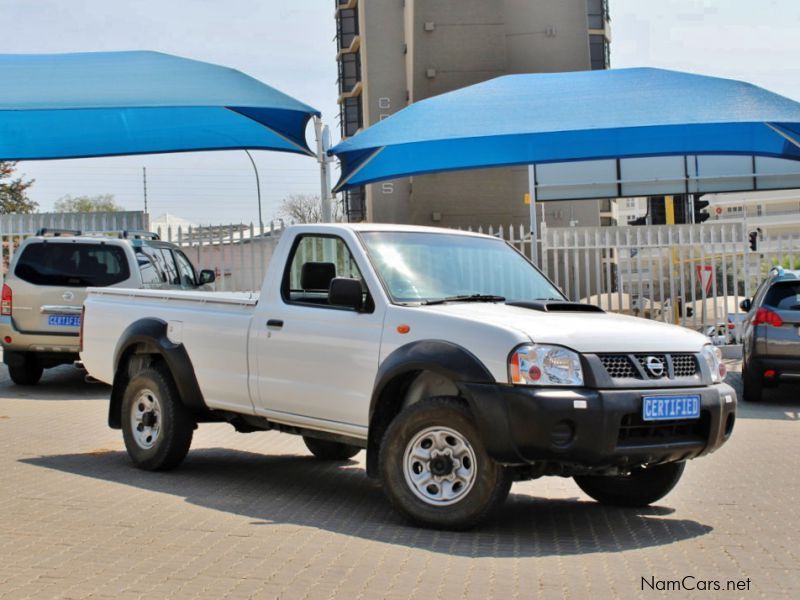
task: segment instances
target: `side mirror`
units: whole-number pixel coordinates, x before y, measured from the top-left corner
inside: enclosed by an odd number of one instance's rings
[[[214,270],[206,269],[200,271],[199,276],[199,285],[209,284],[214,282],[216,278]]]
[[[343,278],[335,278],[331,280],[329,288],[329,303],[333,306],[338,306],[351,308],[357,311],[361,310],[363,306],[363,299],[361,282],[357,279]]]
[[[740,303],[740,308],[745,312],[749,312],[752,306],[752,302],[751,299],[743,299]]]

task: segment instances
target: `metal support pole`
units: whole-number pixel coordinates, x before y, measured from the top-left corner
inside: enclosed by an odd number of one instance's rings
[[[537,222],[536,199],[536,188],[535,165],[528,165],[528,179],[530,206],[529,205],[530,223],[531,247],[531,259],[533,263],[538,265],[538,231]]]
[[[314,117],[314,124],[317,146],[317,160],[320,166],[320,176],[321,192],[320,196],[321,208],[321,221],[327,223],[332,221],[332,202],[330,168],[332,160],[327,154],[330,144],[330,134],[327,126],[323,124],[319,117]]]
[[[259,174],[257,168],[256,164],[252,156],[248,150],[244,148],[244,151],[247,155],[253,167],[255,175],[257,192],[258,208],[258,217],[260,229],[260,234],[263,234],[264,226],[262,215],[262,209],[261,194]]]

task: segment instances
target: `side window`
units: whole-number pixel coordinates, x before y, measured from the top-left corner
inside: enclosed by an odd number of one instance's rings
[[[181,281],[178,272],[172,253],[168,248],[159,248],[155,251],[160,254],[162,258],[162,262],[167,278],[167,283],[174,285],[180,285]]]
[[[136,255],[138,265],[142,278],[142,282],[145,287],[149,287],[160,286],[162,283],[162,276],[150,258],[142,253]]]
[[[136,252],[138,261],[141,269],[142,262],[148,263],[152,269],[152,273],[148,273],[150,285],[157,286],[162,286],[167,283],[167,277],[161,254],[151,247],[143,246],[145,247],[137,248]],[[146,277],[143,271],[143,280]]]
[[[328,292],[331,280],[337,277],[356,279],[361,282],[365,300],[365,305],[369,311],[370,302],[367,287],[351,253],[343,240],[335,237],[308,235],[302,237],[296,244],[284,273],[282,294],[285,302],[317,305],[321,307],[329,307]]]
[[[177,265],[180,278],[180,284],[183,289],[193,289],[197,287],[197,281],[194,269],[188,258],[179,250],[173,250],[174,255]]]

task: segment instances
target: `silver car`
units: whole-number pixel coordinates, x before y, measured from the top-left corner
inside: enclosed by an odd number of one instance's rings
[[[760,285],[752,299],[743,300],[740,306],[747,314],[744,321],[743,340],[743,364],[742,371],[744,390],[743,396],[746,401],[757,402],[761,400],[764,386],[775,386],[780,382],[800,382],[800,272],[776,268],[771,270],[769,277]]]
[[[87,287],[114,287],[172,289],[205,289],[215,278],[214,270],[197,273],[189,260],[175,245],[159,240],[157,235],[144,232],[122,232],[116,236],[89,236],[77,231],[41,230],[36,235],[24,240],[15,254],[3,283],[0,310],[0,337],[3,349],[3,361],[8,367],[11,379],[20,386],[37,384],[44,369],[78,361],[81,313]]]

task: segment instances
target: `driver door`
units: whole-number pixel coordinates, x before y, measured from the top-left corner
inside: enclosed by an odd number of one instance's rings
[[[297,239],[285,269],[280,293],[273,296],[258,322],[257,350],[260,412],[276,420],[301,423],[297,418],[317,420],[320,428],[352,434],[366,434],[369,404],[377,371],[385,307],[376,307],[362,276],[362,271],[342,237],[309,233]],[[333,277],[355,278],[363,283],[365,306],[361,311],[331,305],[328,300],[328,288]]]

